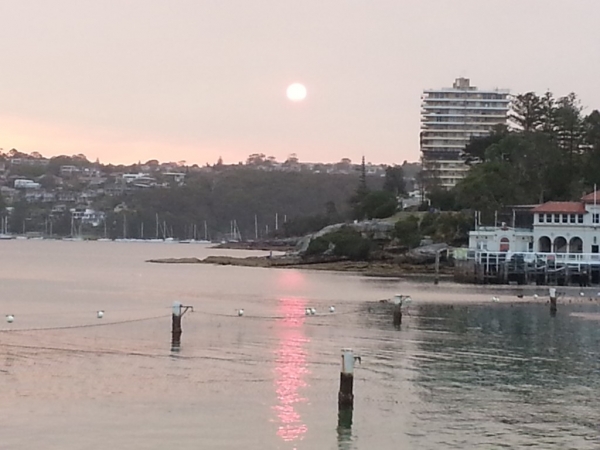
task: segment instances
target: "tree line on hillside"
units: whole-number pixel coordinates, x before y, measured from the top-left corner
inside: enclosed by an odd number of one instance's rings
[[[135,238],[144,237],[204,238],[206,228],[208,237],[214,239],[228,239],[233,226],[243,239],[252,239],[270,236],[299,236],[319,229],[331,223],[352,219],[352,210],[348,200],[354,193],[360,177],[358,173],[342,174],[266,172],[241,167],[208,173],[191,173],[186,176],[186,185],[160,189],[145,189],[129,191],[117,196],[102,196],[94,200],[89,207],[106,213],[105,224],[95,227],[83,225],[82,234],[93,234],[113,238],[124,237]],[[20,199],[13,203],[9,220],[10,232],[21,233],[25,230],[48,233],[51,225],[53,234],[63,236],[73,234],[69,210],[64,213],[51,213],[52,204],[30,202]],[[368,177],[368,185],[379,190],[384,180],[378,177]],[[0,201],[0,209],[5,203]]]
[[[7,205],[0,199],[0,215],[9,217],[9,233],[38,232],[63,236],[75,233],[111,237],[140,237],[211,238],[218,239],[229,238],[234,230],[237,238],[241,238],[300,236],[315,231],[329,224],[361,218],[382,217],[394,212],[397,204],[395,196],[403,195],[406,190],[402,166],[388,167],[384,177],[366,174],[364,160],[358,172],[347,158],[340,163],[349,172],[331,173],[312,171],[272,171],[256,170],[256,165],[265,158],[261,154],[249,156],[246,165],[224,165],[221,160],[208,170],[186,170],[191,168],[183,165],[177,170],[185,172],[185,185],[172,184],[168,188],[128,189],[121,195],[100,195],[85,204],[66,203],[67,208],[62,212],[55,210],[53,201],[49,203],[27,200],[23,191]],[[113,166],[90,162],[84,155],[60,156],[47,159],[38,153],[26,154],[14,149],[6,153],[0,152],[0,160],[6,161],[8,173],[4,176],[33,178],[45,189],[61,192],[79,192],[86,189],[85,181],[77,175],[63,176],[61,166],[76,166],[82,175],[84,169],[92,169],[111,184],[119,183],[119,173],[133,173],[150,168],[149,175],[160,181],[160,163],[155,160],[128,166]],[[101,225],[92,225],[72,220],[70,209],[76,206],[80,208],[86,207],[105,213],[105,219]],[[285,163],[292,164],[297,163],[297,156],[291,155]],[[350,202],[359,191],[365,196]],[[413,171],[414,165],[404,163],[408,170]],[[380,209],[381,204],[387,202],[387,208]],[[5,206],[12,206],[8,215]]]

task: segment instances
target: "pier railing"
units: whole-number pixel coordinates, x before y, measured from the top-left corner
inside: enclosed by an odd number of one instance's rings
[[[600,265],[600,253],[545,253],[523,252],[495,252],[479,250],[469,250],[466,255],[466,260],[473,260],[481,264],[512,262],[517,262],[521,261],[525,263],[533,263],[537,262],[542,264],[549,263],[565,264],[570,265]]]

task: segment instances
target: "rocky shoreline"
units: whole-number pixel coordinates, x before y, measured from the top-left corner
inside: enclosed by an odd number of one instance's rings
[[[217,249],[249,250],[264,251],[272,251],[289,252],[294,250],[298,240],[296,239],[289,239],[285,240],[260,241],[240,242],[224,242],[213,246],[212,248]]]
[[[227,256],[210,256],[204,259],[194,258],[172,258],[147,260],[147,262],[165,264],[202,264],[225,265],[262,268],[282,268],[357,273],[365,276],[382,277],[432,277],[436,274],[434,264],[399,264],[392,261],[355,261],[321,258],[313,260],[306,260],[296,256],[274,257],[249,257],[243,258]],[[453,274],[451,267],[441,266],[440,271],[440,278],[451,278]]]

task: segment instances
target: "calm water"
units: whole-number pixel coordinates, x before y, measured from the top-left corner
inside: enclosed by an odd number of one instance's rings
[[[196,245],[26,241],[0,241],[0,318],[12,312],[15,323],[0,322],[0,449],[167,449],[450,449],[481,448],[600,449],[600,383],[600,323],[571,313],[600,312],[597,302],[560,305],[558,317],[550,319],[547,305],[511,305],[508,297],[492,305],[489,292],[445,283],[438,287],[339,274],[194,265],[156,265],[143,262],[148,258],[237,254]],[[356,370],[353,427],[338,427],[337,407],[340,349],[350,346],[363,360]],[[181,352],[170,353],[170,305],[176,299],[195,308],[184,316]],[[411,294],[414,301],[400,331],[392,328],[390,310],[377,301],[397,293]],[[316,307],[318,316],[304,317],[304,307]],[[482,300],[483,305],[464,305],[464,299]],[[236,308],[245,308],[245,317],[236,317]],[[95,319],[98,309],[106,311],[103,320]],[[331,304],[337,306],[334,315],[326,311]]]

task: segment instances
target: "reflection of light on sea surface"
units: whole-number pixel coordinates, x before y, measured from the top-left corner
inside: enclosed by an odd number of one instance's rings
[[[277,283],[280,288],[287,289],[291,289],[297,292],[297,291],[305,286],[305,275],[298,270],[286,270],[281,272],[281,274],[278,274]]]
[[[274,407],[280,422],[277,434],[285,441],[291,441],[302,438],[307,429],[295,407],[299,403],[307,401],[298,392],[300,388],[305,387],[306,383],[303,378],[308,372],[306,365],[306,353],[303,348],[308,339],[303,335],[302,326],[305,320],[304,313],[306,302],[301,299],[288,298],[280,300],[278,311],[282,318],[278,319],[278,336],[280,340],[279,345],[276,350],[275,383],[278,404]]]

